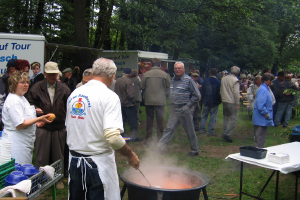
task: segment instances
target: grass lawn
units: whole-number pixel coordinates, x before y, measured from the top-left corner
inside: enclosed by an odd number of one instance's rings
[[[239,147],[247,145],[252,146],[254,141],[253,136],[253,126],[250,118],[245,110],[241,108],[238,113],[238,120],[232,136],[233,143],[227,143],[221,138],[223,127],[223,121],[222,104],[219,109],[219,113],[215,131],[218,137],[208,137],[204,134],[197,133],[199,145],[201,151],[199,156],[195,157],[184,157],[190,150],[189,142],[181,125],[168,147],[167,153],[162,157],[160,161],[165,162],[167,161],[173,165],[187,168],[204,173],[210,178],[210,183],[207,187],[207,190],[209,199],[239,199],[235,196],[239,193],[239,171],[233,171],[234,163],[231,161],[225,160],[226,156],[230,154],[239,152]],[[251,166],[244,170],[243,183],[243,191],[249,193],[256,195],[259,193],[265,182],[273,171],[259,167]],[[279,181],[279,199],[284,200],[294,199],[295,181],[295,176],[291,174],[280,174]],[[285,129],[278,127],[269,127],[265,147],[272,146],[288,142],[288,135],[282,135]],[[145,147],[141,142],[135,143],[130,142],[129,145],[136,153],[140,158],[142,166],[149,162],[149,155],[153,154],[151,147]],[[269,184],[266,188],[261,197],[270,200],[274,199],[275,193],[275,175]],[[141,106],[142,112],[140,116],[140,121],[139,130],[140,136],[144,138],[146,134],[145,128],[146,124],[145,107]],[[119,173],[129,168],[124,157],[117,154],[116,160]],[[57,199],[67,199],[68,191],[67,186],[64,190],[57,190]],[[38,199],[51,199],[51,189],[40,195]],[[293,118],[288,126],[292,127],[299,124],[299,118]],[[164,120],[166,125],[169,113],[168,105],[165,109],[165,115]],[[253,198],[243,195],[243,199],[253,199]],[[127,200],[127,193],[125,193],[123,200]],[[64,182],[66,187],[68,182],[65,178]],[[124,183],[120,181],[120,190]],[[202,194],[199,199],[203,199]]]

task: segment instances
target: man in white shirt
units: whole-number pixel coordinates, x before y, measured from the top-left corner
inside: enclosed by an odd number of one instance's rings
[[[70,96],[67,103],[67,114],[66,119],[67,135],[67,143],[70,149],[69,170],[69,199],[100,199],[107,199],[120,200],[120,195],[119,182],[116,168],[114,151],[117,151],[127,158],[127,162],[137,170],[139,167],[139,160],[135,153],[128,146],[120,134],[124,131],[123,128],[120,99],[117,94],[110,90],[109,88],[114,79],[117,68],[112,60],[100,58],[94,62],[92,71],[94,78],[84,85],[76,89]]]

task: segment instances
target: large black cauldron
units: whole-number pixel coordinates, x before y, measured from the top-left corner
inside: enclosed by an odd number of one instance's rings
[[[133,169],[123,171],[120,175],[121,180],[125,183],[121,193],[122,198],[125,192],[127,186],[128,190],[128,200],[199,200],[200,193],[202,189],[204,199],[208,199],[206,191],[206,187],[209,183],[209,179],[203,174],[195,171],[179,168],[174,167],[162,168],[167,171],[168,175],[172,176],[172,174],[176,174],[180,173],[185,179],[188,178],[192,187],[187,189],[168,189],[158,188],[147,186],[142,185],[132,182],[132,176],[137,176],[138,171]],[[147,171],[143,171],[147,178]],[[152,169],[155,171],[158,169]]]

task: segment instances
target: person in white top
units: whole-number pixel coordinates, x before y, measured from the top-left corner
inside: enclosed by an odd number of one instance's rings
[[[94,78],[84,85],[76,89],[69,97],[67,103],[66,125],[67,129],[67,143],[70,149],[69,170],[69,199],[77,200],[84,199],[105,199],[120,200],[120,195],[119,182],[116,167],[114,151],[117,151],[127,158],[127,162],[137,170],[139,167],[139,160],[135,153],[128,146],[120,134],[124,131],[123,128],[120,99],[117,94],[110,90],[109,88],[114,79],[117,68],[113,61],[105,58],[99,58],[94,62],[92,70]]]
[[[28,91],[29,85],[29,81],[30,79],[28,73],[24,72],[16,71],[8,78],[9,90],[9,94],[4,104],[2,112],[2,119],[4,124],[4,128],[2,137],[11,140],[11,155],[13,159],[14,157],[16,163],[23,165],[32,163],[32,158],[34,146],[36,126],[41,127],[46,123],[50,123],[53,122],[46,119],[51,115],[44,115],[36,118],[36,111],[34,107],[30,105],[24,95]]]

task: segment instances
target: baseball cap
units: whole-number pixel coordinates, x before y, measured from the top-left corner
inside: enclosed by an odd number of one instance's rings
[[[129,68],[125,68],[123,71],[124,74],[132,74],[132,70]]]
[[[191,76],[198,77],[199,77],[199,74],[195,73],[192,73]]]
[[[47,62],[45,65],[45,72],[48,73],[59,73],[58,64],[54,62]]]
[[[72,69],[71,68],[67,68],[65,69],[64,69],[62,73],[71,72],[72,74]]]
[[[17,61],[19,60],[17,59],[10,59],[7,63],[7,67],[15,67],[16,60]]]

